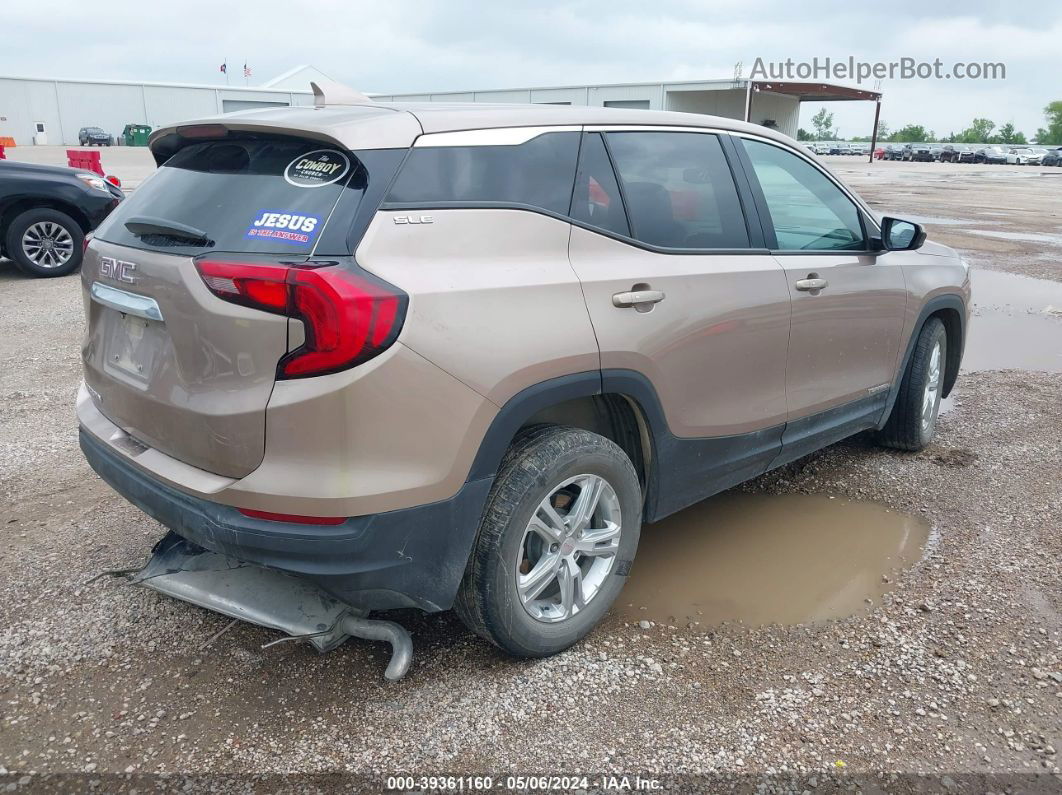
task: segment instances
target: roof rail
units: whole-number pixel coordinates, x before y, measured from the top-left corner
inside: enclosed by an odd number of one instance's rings
[[[324,88],[316,82],[311,81],[310,85],[314,96],[314,107],[319,108],[330,106],[345,106],[375,104],[369,97],[357,91],[339,83],[331,82],[324,83]]]

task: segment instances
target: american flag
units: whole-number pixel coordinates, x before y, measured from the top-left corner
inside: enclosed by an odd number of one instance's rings
[[[247,66],[246,61],[243,68],[244,78],[251,78],[252,72],[248,65]]]
[[[220,72],[222,73],[226,73],[227,75],[227,63],[222,63],[220,66]]]

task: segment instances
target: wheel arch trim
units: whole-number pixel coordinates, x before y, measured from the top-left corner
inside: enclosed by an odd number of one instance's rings
[[[655,459],[655,439],[669,430],[658,396],[645,375],[629,370],[594,370],[556,377],[530,386],[520,391],[505,403],[493,420],[482,440],[466,480],[494,476],[512,440],[523,425],[540,411],[573,399],[613,394],[626,398],[640,421],[646,424],[649,448],[645,463],[648,468]]]
[[[942,314],[948,336],[948,347],[945,373],[941,395],[946,398],[956,382],[966,339],[967,307],[961,296],[952,292],[933,297],[924,304],[914,325],[878,425],[879,430],[887,422],[899,393],[900,387],[919,335],[927,320],[933,315]],[[954,344],[953,334],[958,336],[958,345]]]

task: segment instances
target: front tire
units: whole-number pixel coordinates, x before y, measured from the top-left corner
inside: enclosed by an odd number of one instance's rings
[[[935,317],[929,319],[921,329],[902,379],[899,392],[888,420],[878,435],[879,442],[886,447],[912,451],[921,450],[929,444],[934,435],[940,404],[947,351],[947,334],[942,321]]]
[[[570,427],[539,425],[518,437],[506,454],[492,488],[454,608],[468,628],[516,657],[545,657],[559,652],[578,642],[603,618],[622,588],[637,549],[641,523],[642,495],[638,476],[628,456],[615,443],[599,435]]]
[[[26,211],[15,217],[9,226],[5,238],[5,250],[23,272],[34,277],[55,277],[67,275],[79,267],[83,258],[84,233],[78,223],[66,213],[46,208],[35,208]]]

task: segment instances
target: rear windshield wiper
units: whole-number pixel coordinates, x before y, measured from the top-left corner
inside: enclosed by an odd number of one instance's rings
[[[191,245],[210,246],[214,244],[208,237],[206,232],[197,228],[177,222],[157,217],[145,216],[133,216],[123,223],[131,233],[139,237],[152,236],[160,236],[172,239],[186,241]]]

